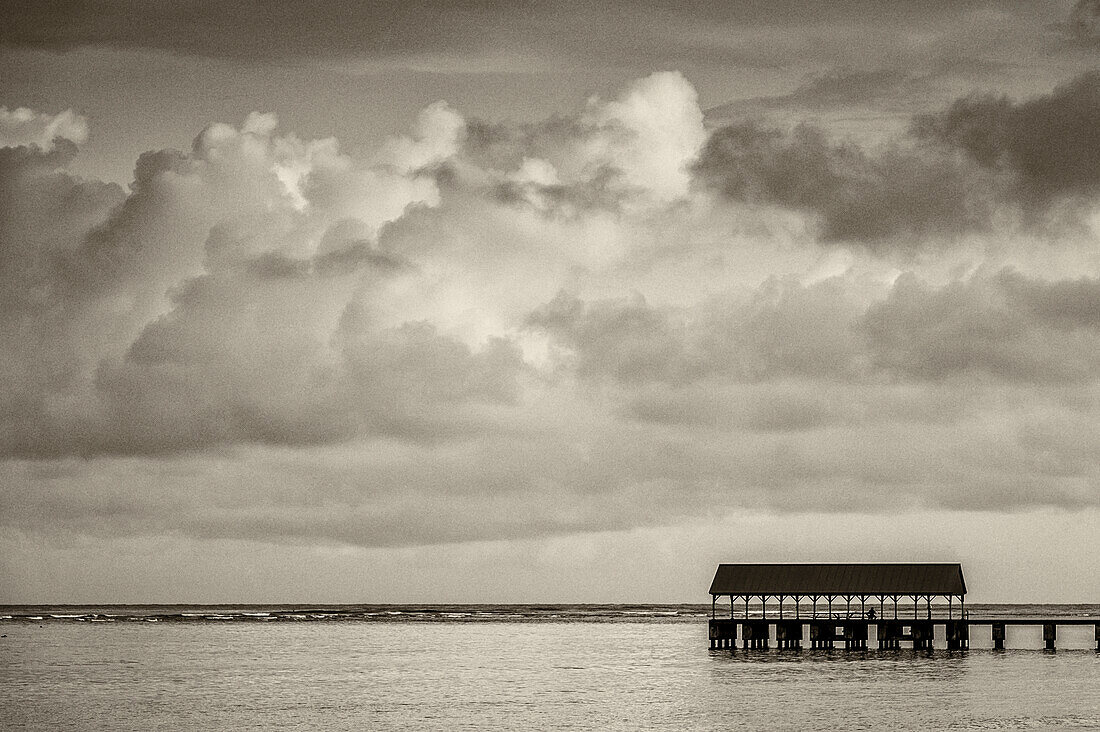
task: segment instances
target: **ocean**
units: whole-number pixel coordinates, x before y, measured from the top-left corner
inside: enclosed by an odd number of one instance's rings
[[[940,638],[934,651],[709,650],[706,626],[710,605],[235,606],[0,607],[0,725],[13,730],[538,730],[578,729],[749,730],[887,729],[912,730],[1100,729],[1100,662],[1091,625],[1059,628],[1057,651],[1043,651],[1041,627],[1009,627],[1007,651],[993,651],[987,627],[974,626],[969,651],[946,651]],[[969,606],[972,615],[1100,617],[1100,605]]]

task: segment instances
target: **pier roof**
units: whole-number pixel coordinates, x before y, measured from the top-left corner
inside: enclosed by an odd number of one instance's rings
[[[711,595],[826,596],[924,595],[961,596],[967,592],[960,563],[929,563],[821,564],[719,564],[709,591]]]

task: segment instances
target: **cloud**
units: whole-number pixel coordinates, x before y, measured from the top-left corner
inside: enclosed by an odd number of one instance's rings
[[[810,213],[820,221],[821,236],[825,241],[859,243],[874,248],[920,248],[930,240],[949,238],[988,225],[990,204],[974,193],[967,171],[950,157],[930,154],[923,150],[895,145],[878,154],[867,153],[852,142],[833,142],[821,130],[802,124],[789,131],[765,127],[751,121],[719,128],[710,136],[694,169],[702,184],[735,201],[782,206]]]
[[[0,44],[8,47],[65,50],[87,47],[158,50],[181,54],[256,61],[317,62],[372,71],[394,66],[438,73],[501,71],[541,71],[548,68],[585,73],[595,68],[711,68],[728,73],[730,68],[779,69],[788,66],[862,65],[869,57],[888,55],[911,63],[944,57],[948,51],[974,49],[976,36],[1012,41],[1009,51],[1017,51],[1041,12],[1009,2],[913,2],[867,3],[860,0],[833,3],[809,16],[796,2],[671,3],[664,0],[601,3],[567,0],[520,6],[500,0],[452,3],[427,0],[362,4],[340,0],[272,6],[251,1],[228,8],[209,0],[145,2],[138,13],[125,0],[104,0],[93,9],[68,0],[48,3],[14,0],[0,34]],[[260,23],[267,32],[253,32]]]
[[[47,151],[51,149],[58,138],[77,144],[85,143],[88,136],[88,127],[86,119],[69,109],[54,115],[37,112],[24,107],[19,107],[9,111],[7,107],[0,106],[0,147],[13,147],[23,145],[32,145]]]
[[[1100,187],[1100,71],[1083,74],[1043,95],[1019,102],[1003,96],[975,95],[960,99],[944,112],[920,117],[915,122],[916,134],[961,150],[979,165],[1012,176],[1022,201],[1035,206],[1044,205],[1061,196],[1094,195]]]
[[[914,253],[924,248],[952,246],[968,237],[1025,230],[1067,231],[1087,224],[1100,183],[1100,74],[1088,71],[1049,92],[1018,103],[1005,96],[971,94],[958,98],[943,111],[911,117],[909,136],[899,135],[876,147],[864,146],[804,123],[787,128],[745,119],[716,129],[708,139],[694,167],[700,184],[739,204],[778,206],[806,214],[816,220],[821,241],[863,245],[878,253]],[[839,78],[840,89],[852,90]]]
[[[826,72],[812,74],[791,92],[782,95],[764,96],[724,104],[705,110],[708,120],[735,120],[762,109],[796,108],[802,111],[812,110],[840,109],[851,115],[853,107],[875,104],[908,102],[914,98],[914,88],[924,84],[920,78],[905,70],[890,68],[868,69],[834,68]]]
[[[582,377],[597,379],[608,377],[625,384],[669,383],[686,384],[715,376],[734,381],[760,381],[800,376],[832,378],[857,370],[851,325],[858,311],[838,280],[828,280],[806,287],[794,282],[771,279],[747,296],[730,295],[704,301],[689,309],[653,308],[642,298],[585,303],[563,292],[528,316],[528,326],[546,331],[558,343],[568,349],[566,363]]]
[[[1100,371],[1100,308],[1100,280],[1090,279],[1050,282],[1033,279],[1008,269],[990,277],[978,277],[931,289],[910,275],[900,277],[887,299],[870,307],[862,324],[870,339],[875,361],[894,371],[919,379],[940,379],[967,373],[982,373],[1000,379],[1034,384],[1065,381],[1092,382]]]
[[[402,433],[412,439],[428,439],[461,417],[462,402],[512,400],[520,361],[504,337],[476,350],[422,322],[379,323],[373,313],[376,299],[417,272],[404,256],[377,248],[377,230],[410,207],[439,201],[434,182],[419,171],[453,154],[462,118],[439,106],[426,110],[415,138],[395,140],[375,167],[359,165],[339,153],[333,141],[304,141],[275,134],[277,119],[254,113],[239,127],[213,124],[197,136],[190,152],[166,150],[141,155],[129,196],[112,185],[80,181],[63,172],[77,150],[67,141],[48,151],[33,147],[4,148],[0,155],[8,189],[3,258],[10,263],[2,322],[5,417],[0,422],[0,450],[9,455],[148,454],[243,442],[310,444],[363,434]]]
[[[239,124],[211,124],[185,146],[141,154],[130,189],[79,178],[69,171],[78,146],[68,140],[0,149],[0,228],[0,525],[18,533],[107,537],[165,534],[210,540],[332,543],[388,547],[557,535],[673,524],[720,512],[756,510],[779,512],[1096,505],[1100,290],[1091,229],[1041,249],[1017,230],[990,224],[998,175],[941,143],[862,149],[805,126],[783,131],[745,122],[706,134],[694,89],[680,73],[657,73],[549,119],[523,123],[471,120],[444,102],[428,106],[409,132],[366,154],[348,154],[332,139],[302,139],[281,130],[274,115],[254,113]]]
[[[886,373],[919,383],[964,375],[982,375],[1012,383],[1049,384],[1092,382],[1100,371],[1100,280],[1089,278],[1047,281],[1006,268],[994,274],[983,273],[935,287],[911,273],[904,274],[872,301],[850,277],[834,277],[810,284],[770,279],[752,293],[707,299],[688,309],[650,307],[641,297],[587,303],[563,292],[530,314],[527,325],[547,332],[562,349],[558,365],[594,382],[608,381],[651,395],[668,392],[649,388],[661,384],[680,389],[697,384],[773,383],[799,379],[873,385]]]
[[[472,121],[462,158],[471,165],[459,171],[473,176],[469,182],[493,185],[501,200],[565,212],[583,210],[594,206],[618,209],[641,197],[640,205],[665,204],[686,197],[689,191],[692,164],[707,136],[694,86],[679,72],[657,72],[632,82],[614,99],[591,96],[580,113],[559,115],[532,124],[517,126]]]
[[[686,195],[690,178],[687,164],[694,159],[704,141],[703,115],[698,105],[695,88],[678,72],[654,73],[635,83],[617,100],[605,103],[594,100],[586,111],[591,123],[605,130],[620,128],[626,133],[627,139],[604,142],[608,164],[622,173],[625,184],[650,190],[659,200],[667,200]]]
[[[868,67],[835,66],[825,71],[817,70],[807,73],[797,87],[788,92],[741,99],[706,109],[706,119],[712,124],[727,123],[762,117],[776,120],[780,127],[792,119],[805,122],[811,121],[828,129],[849,130],[858,129],[858,137],[879,137],[884,126],[888,131],[895,120],[907,121],[913,114],[942,106],[954,100],[960,93],[980,84],[1003,84],[1007,63],[965,55],[945,53],[933,61],[922,64],[903,64]]]
[[[1066,45],[1072,48],[1091,50],[1100,49],[1100,2],[1096,0],[1078,0],[1071,11],[1066,21],[1054,25],[1053,28],[1063,34]]]

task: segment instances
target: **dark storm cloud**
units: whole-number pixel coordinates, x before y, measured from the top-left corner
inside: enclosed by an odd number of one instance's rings
[[[1078,0],[1066,21],[1054,25],[1053,28],[1063,34],[1067,47],[1091,50],[1100,50],[1100,0]]]
[[[789,132],[746,121],[716,130],[709,138],[695,166],[696,175],[706,185],[737,201],[778,205],[811,213],[820,218],[822,239],[833,242],[856,242],[875,247],[916,249],[927,245],[927,237],[945,237],[984,227],[989,215],[988,203],[975,196],[966,170],[950,157],[895,145],[881,153],[868,153],[853,143],[831,141],[821,130],[801,124]]]
[[[778,53],[773,42],[753,43],[753,28],[782,30],[863,23],[889,28],[941,21],[987,6],[988,2],[868,2],[858,0],[820,5],[808,18],[804,4],[787,0],[774,3],[647,0],[643,2],[509,2],[505,0],[387,0],[367,3],[340,1],[274,3],[252,0],[227,4],[208,0],[156,0],[137,5],[126,0],[87,3],[74,0],[16,0],[6,3],[0,34],[0,45],[65,49],[87,45],[159,49],[182,53],[260,60],[352,57],[379,59],[429,55],[469,58],[490,50],[550,57],[582,56],[610,61],[764,66],[787,63],[798,50],[812,48],[814,39],[790,39]],[[740,32],[733,40],[708,38],[705,31],[717,28]],[[1007,12],[1016,8],[1008,1],[999,4]]]
[[[1032,204],[1045,204],[1058,195],[1093,194],[1100,188],[1100,72],[1093,71],[1082,75],[1044,95],[1018,102],[1003,96],[975,95],[960,99],[944,112],[918,117],[914,130],[919,136],[961,149],[981,167],[1013,176],[1023,201]]]
[[[446,3],[386,0],[368,3],[337,1],[303,4],[266,2],[259,0],[225,3],[202,0],[155,0],[137,5],[127,0],[114,0],[93,4],[65,0],[8,2],[0,44],[65,49],[86,45],[164,49],[177,52],[241,58],[271,59],[304,56],[337,57],[362,52],[380,55],[429,49],[443,42],[453,51],[486,36],[485,19],[489,3]]]
[[[1100,72],[1087,72],[1054,89],[1051,93],[1018,102],[1006,96],[975,94],[959,98],[941,112],[915,116],[910,127],[914,139],[899,139],[883,150],[867,150],[850,141],[835,141],[818,128],[803,124],[788,130],[744,120],[713,131],[694,168],[700,182],[736,201],[776,205],[817,215],[823,241],[862,243],[875,250],[916,251],[963,233],[986,231],[997,208],[1034,213],[1048,212],[1065,197],[1088,201],[1100,191]],[[847,102],[833,99],[876,87],[842,76],[817,82],[790,97],[842,105]],[[886,73],[873,77],[886,85],[904,77]]]

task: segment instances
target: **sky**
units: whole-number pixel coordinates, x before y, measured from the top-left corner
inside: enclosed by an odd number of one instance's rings
[[[714,2],[216,2],[12,0],[0,19],[0,603],[195,602],[703,602],[717,562],[960,561],[974,602],[1100,602],[1100,108],[1100,1]]]

